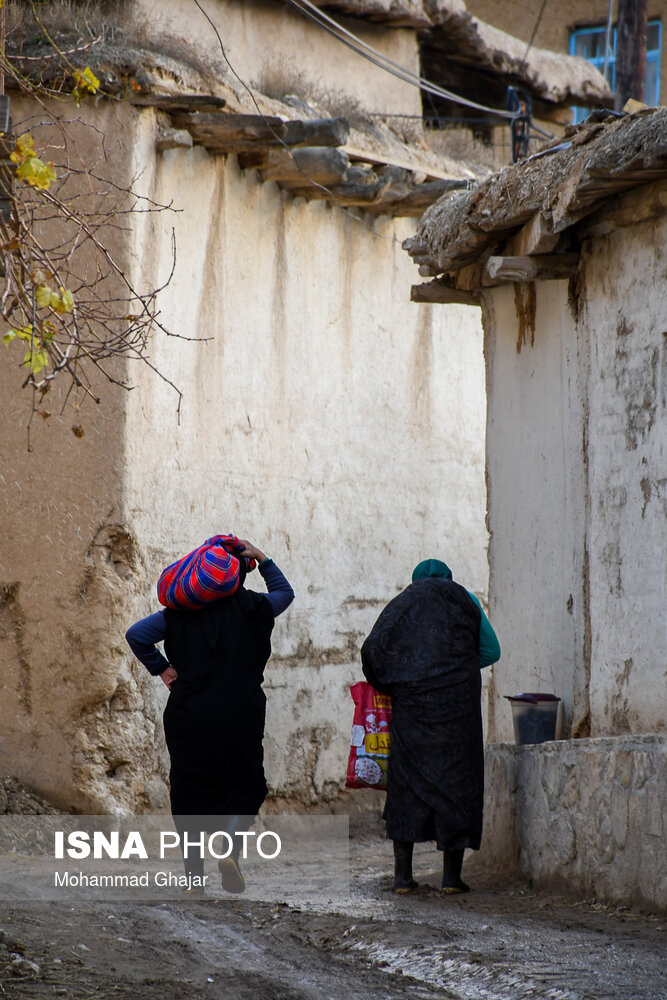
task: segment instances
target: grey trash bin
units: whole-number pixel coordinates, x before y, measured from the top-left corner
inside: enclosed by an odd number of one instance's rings
[[[515,741],[517,745],[536,744],[556,739],[556,729],[559,703],[561,699],[553,694],[543,693],[522,693],[512,696],[505,696],[512,706],[512,710]]]

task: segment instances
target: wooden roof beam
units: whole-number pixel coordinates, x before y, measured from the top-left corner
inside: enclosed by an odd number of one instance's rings
[[[429,282],[411,286],[411,301],[419,303],[434,304],[449,304],[480,305],[480,297],[478,293],[473,291],[466,291],[455,288],[438,279]]]
[[[130,92],[128,100],[131,104],[140,107],[150,107],[170,112],[217,112],[226,106],[227,100],[212,95],[188,94],[169,95],[151,92],[145,93],[138,93]]]
[[[484,269],[483,284],[488,285],[515,282],[524,282],[568,279],[576,273],[579,263],[579,253],[563,253],[534,256],[490,256]]]
[[[547,254],[555,250],[560,238],[560,234],[554,234],[551,227],[551,213],[536,212],[529,221],[519,231],[512,239],[509,252],[514,256],[518,257]]]
[[[203,145],[212,152],[225,153],[248,152],[262,148],[313,146],[337,147],[345,144],[349,136],[349,122],[344,118],[285,121],[275,116],[232,114],[223,112],[187,113],[176,111],[171,115],[174,128],[189,130],[195,144]]]
[[[275,181],[285,189],[302,188],[310,184],[327,186],[336,185],[342,180],[349,166],[349,158],[345,152],[337,147],[298,147],[293,150],[277,149],[262,150],[258,152],[239,154],[239,165],[244,169],[258,168],[263,182]]]

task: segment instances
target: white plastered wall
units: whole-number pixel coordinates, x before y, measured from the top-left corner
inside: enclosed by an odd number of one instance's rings
[[[522,691],[553,692],[563,699],[563,721],[569,726],[574,712],[581,712],[577,684],[586,617],[582,541],[585,488],[581,442],[582,401],[580,387],[580,354],[573,325],[567,310],[567,283],[549,282],[537,287],[534,343],[519,343],[517,312],[513,285],[495,291],[486,315],[487,391],[489,402],[487,434],[490,546],[490,615],[501,642],[502,658],[494,670],[491,739],[513,739],[510,705],[503,697]]]
[[[487,311],[488,418],[487,439],[490,545],[490,611],[503,648],[503,659],[495,671],[490,730],[492,740],[512,740],[511,711],[501,696],[519,691],[550,691],[563,698],[562,735],[613,735],[664,730],[665,651],[665,384],[667,311],[664,287],[664,223],[651,220],[589,243],[584,253],[578,303],[566,281],[537,284],[534,344],[518,345],[519,327],[512,287],[493,291]]]
[[[667,291],[665,283],[667,220],[663,217],[621,230],[595,242],[586,261],[588,325],[594,335],[589,386],[590,426],[589,468],[591,501],[590,549],[592,650],[590,692],[593,736],[658,732],[665,730],[667,623],[667,460]]]
[[[213,27],[191,0],[133,0],[132,15],[148,38],[187,61],[214,67],[217,76],[221,71],[243,101],[248,103],[248,95],[240,81],[267,95],[278,98],[291,94],[306,96],[339,114],[353,114],[361,109],[367,111],[421,116],[421,96],[418,88],[410,86],[364,59],[286,4],[254,0],[208,0],[203,6],[219,33],[225,49],[225,61]],[[412,73],[419,74],[419,53],[415,30],[383,26],[358,18],[347,19],[336,13],[336,20],[364,42]]]
[[[480,318],[478,309],[415,305],[408,300],[414,269],[400,243],[414,228],[412,220],[358,219],[326,204],[295,199],[238,168],[235,158],[211,157],[202,149],[154,154],[156,118],[152,111],[137,112],[136,158],[147,194],[182,210],[171,218],[146,215],[134,241],[134,267],[148,284],[166,276],[171,264],[171,225],[176,231],[177,261],[172,283],[162,296],[163,320],[172,330],[188,337],[212,337],[206,344],[156,337],[151,352],[153,362],[185,391],[179,424],[173,390],[151,374],[138,368],[127,419],[125,502],[133,531],[152,573],[214,532],[233,530],[265,548],[286,572],[297,594],[294,604],[277,623],[266,685],[268,695],[267,754],[269,782],[278,793],[308,801],[337,792],[343,779],[351,715],[348,683],[361,677],[357,648],[385,603],[409,582],[412,567],[425,556],[441,556],[452,566],[456,579],[485,598],[487,581],[483,439],[485,407]],[[144,601],[137,605],[137,615],[158,609],[149,578]]]

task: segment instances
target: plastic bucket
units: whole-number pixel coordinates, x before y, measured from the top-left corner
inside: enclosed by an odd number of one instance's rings
[[[524,693],[511,696],[504,696],[511,702],[515,740],[517,745],[538,744],[555,739],[559,703],[561,699],[552,694],[540,693]]]

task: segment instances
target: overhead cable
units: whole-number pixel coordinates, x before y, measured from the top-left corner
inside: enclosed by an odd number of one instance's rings
[[[522,59],[521,65],[525,64],[529,53],[532,47],[538,30],[540,26],[547,2],[547,0],[543,0],[538,16],[531,35]]]
[[[318,8],[308,0],[286,0],[292,6],[331,35],[361,56],[380,68],[409,84],[425,92],[445,99],[457,104],[479,110],[492,115],[510,120],[516,117],[516,112],[487,107],[452,92],[399,65],[341,25],[341,24]]]
[[[270,120],[262,111],[251,88],[237,72],[229,59],[219,31],[214,22],[198,0],[193,0],[193,2],[209,23],[215,34],[224,60],[232,73],[248,94],[257,112],[269,131],[291,157],[297,169],[309,185],[322,191],[342,213],[364,228],[377,238],[384,240],[388,239],[394,242],[401,242],[394,236],[386,236],[377,232],[362,219],[358,217],[346,207],[340,204],[334,193],[326,186],[313,179],[302,167],[294,156],[294,151],[273,127]]]
[[[605,52],[604,65],[602,74],[605,80],[607,80],[607,75],[611,54],[610,44],[613,18],[613,6],[614,0],[609,0],[608,16],[607,20],[605,36]]]

